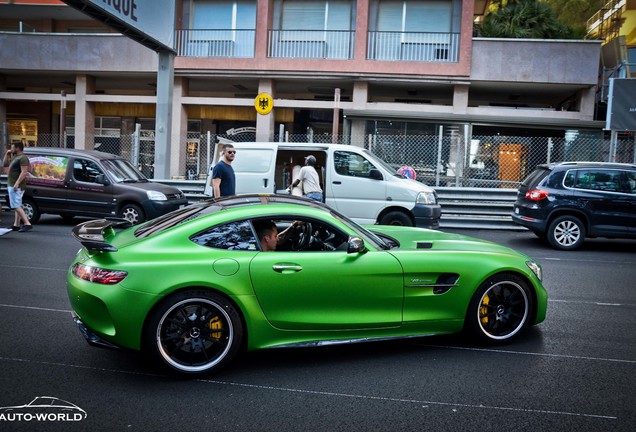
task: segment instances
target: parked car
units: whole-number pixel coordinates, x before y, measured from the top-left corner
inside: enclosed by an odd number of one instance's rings
[[[539,237],[547,239],[548,243],[555,248],[563,250],[573,250],[582,246],[585,238],[601,237],[614,238],[636,238],[636,165],[628,164],[593,162],[564,162],[558,164],[540,165],[523,181],[519,189],[512,216],[514,222],[531,230]]]
[[[26,190],[23,200],[23,207],[30,221],[34,223],[38,221],[42,213],[58,214],[67,219],[76,216],[99,217],[117,217],[124,218],[135,224],[145,221],[172,211],[188,203],[184,193],[175,187],[150,181],[125,159],[119,156],[98,151],[51,148],[29,147],[24,152],[29,157],[31,165],[29,175],[26,181]]]
[[[294,181],[306,156],[313,155],[315,159],[325,203],[358,223],[371,224],[414,226],[435,229],[439,227],[441,209],[435,190],[426,184],[408,178],[364,148],[350,145],[311,143],[241,142],[232,144],[238,152],[232,166],[236,174],[236,194],[267,193],[287,194],[286,190]],[[210,182],[211,166],[204,193],[212,196]],[[217,158],[220,153],[219,144],[215,153]]]
[[[311,346],[413,336],[452,333],[464,330],[483,342],[508,342],[525,328],[545,320],[547,301],[540,265],[527,256],[497,244],[468,237],[412,227],[371,225],[362,227],[328,206],[304,198],[281,195],[246,195],[199,202],[136,227],[122,229],[115,220],[88,221],[75,227],[73,233],[83,246],[68,271],[67,288],[78,327],[91,345],[144,350],[166,367],[183,374],[203,374],[227,364],[242,349],[252,350],[275,347]],[[256,228],[263,223],[274,223],[279,233],[294,225],[287,241],[270,252],[264,252]]]

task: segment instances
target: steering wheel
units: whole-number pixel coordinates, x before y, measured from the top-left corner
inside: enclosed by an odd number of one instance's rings
[[[294,249],[298,251],[298,250],[302,250],[306,248],[309,244],[312,236],[312,225],[308,222],[306,222],[299,227],[299,231],[297,235],[298,238],[295,245]]]

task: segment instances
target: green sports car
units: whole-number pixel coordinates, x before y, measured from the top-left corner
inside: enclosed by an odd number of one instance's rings
[[[529,257],[501,245],[464,236],[403,226],[360,226],[325,205],[302,198],[279,195],[244,195],[197,203],[134,227],[125,227],[127,221],[111,219],[89,221],[74,227],[73,234],[83,245],[69,269],[66,283],[76,323],[90,344],[145,351],[168,368],[187,375],[212,372],[231,361],[241,350],[354,342],[465,331],[486,342],[508,341],[527,327],[544,321],[548,296],[541,282],[541,267]]]

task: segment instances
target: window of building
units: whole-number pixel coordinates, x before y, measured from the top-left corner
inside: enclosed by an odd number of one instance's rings
[[[283,4],[281,27],[284,30],[351,30],[351,13],[352,5],[350,1],[344,0],[310,0],[306,1],[298,0],[286,0]]]
[[[244,29],[251,30],[255,28],[256,18],[256,2],[253,0],[197,0],[193,1],[192,10],[191,28],[195,29],[230,30]]]
[[[453,24],[452,20],[453,14],[453,2],[448,0],[381,0],[379,4],[377,26],[377,31],[406,32],[431,32],[448,33],[452,31]]]

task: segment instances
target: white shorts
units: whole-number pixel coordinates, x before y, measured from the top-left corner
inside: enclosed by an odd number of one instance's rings
[[[20,189],[19,188],[16,192],[13,187],[8,187],[8,192],[10,204],[10,207],[13,209],[20,208],[22,205],[22,199],[24,194],[24,190]]]

